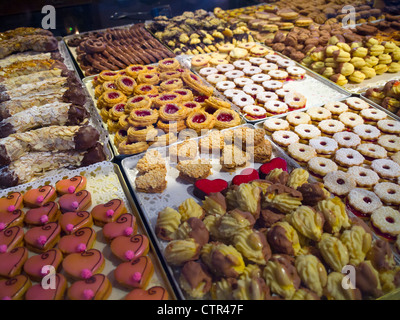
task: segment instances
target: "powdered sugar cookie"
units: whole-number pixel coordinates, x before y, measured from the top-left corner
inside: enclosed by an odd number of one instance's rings
[[[299,142],[299,138],[297,134],[291,131],[283,130],[279,130],[281,131],[276,131],[272,133],[272,138],[274,142],[275,142],[282,147],[284,147],[285,148],[294,143],[298,143]]]
[[[333,134],[333,138],[338,142],[339,147],[346,148],[354,148],[361,144],[361,138],[357,135],[355,133],[344,131]]]

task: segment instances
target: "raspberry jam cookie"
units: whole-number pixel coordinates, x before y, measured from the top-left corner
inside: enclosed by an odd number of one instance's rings
[[[326,174],[323,180],[324,185],[327,189],[333,193],[338,196],[346,196],[349,192],[355,188],[356,188],[356,183],[354,179],[346,172],[340,171],[334,171]]]
[[[259,66],[262,71],[267,74],[268,72],[272,70],[276,70],[278,69],[278,65],[274,63],[270,63],[266,62],[268,63],[264,63],[260,65]]]
[[[388,151],[389,155],[393,155],[392,154],[397,152],[400,151],[400,137],[395,135],[390,135],[387,134],[380,136],[377,141],[379,145],[383,147]]]
[[[347,168],[354,166],[359,166],[363,164],[365,160],[365,159],[361,154],[361,153],[353,149],[349,148],[340,148],[335,154],[335,160],[342,170],[347,170]]]
[[[263,122],[263,127],[267,132],[270,135],[276,131],[287,130],[289,130],[289,123],[287,120],[276,118],[277,119],[270,118],[272,119],[268,119]]]
[[[357,135],[351,132],[344,131],[333,134],[333,138],[338,142],[339,147],[344,148],[355,148],[359,145],[361,144],[361,138]]]
[[[334,139],[326,137],[317,137],[319,138],[314,138],[309,140],[309,145],[314,148],[319,156],[326,157],[330,157],[336,152],[338,148],[338,144],[337,143]]]
[[[220,64],[216,66],[216,69],[220,72],[225,73],[229,71],[231,71],[235,69],[235,66],[232,64]]]
[[[318,127],[324,135],[332,136],[336,133],[341,132],[346,129],[343,123],[337,120],[331,119],[327,119],[329,120],[324,120],[320,122],[319,121]]]
[[[289,113],[286,117],[286,119],[289,123],[291,127],[295,127],[301,124],[311,124],[311,118],[307,113],[303,112],[296,111]]]
[[[213,67],[205,67],[207,68],[202,68],[199,72],[200,75],[204,77],[207,77],[209,75],[218,73],[218,69],[217,69]]]
[[[281,101],[274,101],[270,100],[272,101],[267,101],[264,105],[264,107],[267,113],[267,115],[271,116],[276,115],[282,114],[287,112],[288,110],[289,109],[287,104]]]
[[[364,143],[357,146],[357,151],[358,151],[365,157],[365,161],[368,165],[369,164],[374,160],[379,159],[383,159],[387,158],[387,151],[382,147],[376,144],[372,143]]]
[[[380,110],[372,108],[367,108],[369,109],[364,109],[360,111],[360,114],[364,119],[367,124],[376,124],[378,121],[383,120],[387,118],[387,114],[384,112]]]
[[[350,97],[345,100],[345,102],[349,107],[351,110],[357,113],[361,111],[362,110],[370,108],[369,104],[367,103],[363,100],[357,97]]]
[[[400,122],[395,120],[381,120],[377,122],[377,126],[382,132],[392,134],[400,134]]]
[[[247,94],[243,93],[237,95],[232,98],[232,102],[240,108],[242,109],[247,106],[250,105],[254,105],[255,103],[255,101],[253,97]]]
[[[301,94],[297,92],[290,92],[285,95],[283,99],[290,109],[300,109],[306,107],[306,103],[307,101],[304,95]]]
[[[354,166],[350,168],[347,170],[348,174],[352,176],[356,182],[358,187],[369,189],[371,188],[379,182],[379,177],[376,172],[370,169],[360,166]]]
[[[232,81],[228,80],[224,81],[221,81],[217,83],[216,87],[218,91],[222,91],[223,92],[229,89],[233,89],[236,88],[236,84]]]
[[[288,77],[288,73],[286,71],[280,70],[272,70],[268,72],[268,74],[271,78],[271,79],[275,80],[282,81],[286,80]]]
[[[358,125],[364,124],[364,122],[363,118],[359,115],[355,113],[351,112],[345,112],[341,114],[340,114],[338,118],[347,128],[352,129]]]
[[[369,217],[373,212],[382,206],[382,204],[378,196],[374,192],[364,189],[360,188],[356,188],[351,190],[347,196],[347,201],[351,211],[357,216],[363,218]]]
[[[311,139],[321,136],[321,132],[315,125],[311,124],[299,124],[294,128],[294,132],[298,134],[301,140],[301,142],[307,142]]]
[[[400,233],[400,212],[390,207],[383,206],[372,213],[371,218],[371,224],[375,232],[379,235],[390,241],[395,241]]]
[[[267,80],[262,83],[262,86],[266,89],[264,90],[271,91],[275,91],[282,88],[283,87],[283,83],[281,81],[273,80]]]
[[[260,85],[254,84],[248,84],[243,87],[243,91],[247,94],[250,95],[255,98],[256,97],[258,93],[264,92],[264,88]]]
[[[306,73],[306,70],[300,67],[294,66],[293,65],[287,67],[286,70],[288,73],[290,78],[297,80],[299,79],[303,79]]]
[[[249,59],[249,61],[251,64],[259,66],[265,63],[267,63],[267,60],[265,58],[261,58],[253,57]]]
[[[236,78],[243,77],[245,75],[243,71],[237,70],[231,70],[233,71],[229,71],[224,74],[227,78],[229,81],[233,81]]]
[[[225,81],[227,80],[226,76],[221,74],[210,74],[212,75],[208,75],[206,79],[210,84],[215,85],[220,82]]]
[[[338,170],[338,168],[337,164],[333,161],[327,158],[323,157],[314,157],[309,161],[307,165],[308,169],[312,175],[316,178],[321,181],[324,176],[330,172],[333,172]]]
[[[269,101],[276,101],[278,100],[278,96],[273,92],[265,91],[261,92],[259,92],[256,96],[256,100],[260,105],[264,105]]]
[[[255,82],[252,79],[244,77],[239,77],[241,78],[236,78],[233,80],[234,82],[237,86],[238,87],[242,88],[247,85],[251,85]]]
[[[251,67],[252,65],[249,61],[243,60],[237,60],[233,62],[233,66],[237,68],[238,69],[242,70],[247,67]]]
[[[272,138],[274,142],[275,142],[282,147],[286,148],[290,145],[294,143],[298,143],[299,142],[299,138],[297,134],[291,131],[284,130],[280,130],[272,133]]]
[[[250,67],[246,67],[242,69],[242,70],[246,76],[250,77],[254,75],[262,73],[262,72],[261,68],[254,66],[248,66]]]
[[[315,149],[312,147],[305,144],[299,143],[294,143],[288,146],[288,151],[289,155],[301,164],[306,165],[308,161],[309,161],[317,155]]]
[[[373,160],[371,163],[371,168],[383,179],[387,179],[391,180],[399,177],[400,175],[400,165],[393,161],[388,159],[376,159],[378,160]]]
[[[380,135],[381,135],[381,131],[375,126],[367,124],[362,124],[364,125],[358,125],[353,128],[353,132],[359,136],[363,141],[370,142],[376,142]]]
[[[400,187],[398,184],[390,182],[382,182],[375,185],[374,190],[375,194],[387,205],[396,205],[394,206],[400,205]]]
[[[250,120],[257,120],[265,118],[267,115],[267,111],[263,108],[259,106],[255,105],[247,105],[249,106],[245,106],[242,110],[246,115],[246,119],[247,118]]]
[[[312,122],[318,124],[318,122],[332,118],[331,117],[331,112],[328,110],[322,107],[311,107],[313,108],[309,108],[306,112],[311,118]]]
[[[257,84],[261,84],[265,81],[267,81],[271,79],[271,77],[269,75],[260,73],[259,74],[255,74],[251,76],[251,80],[255,83]]]
[[[332,118],[338,118],[339,115],[343,113],[348,111],[349,108],[348,107],[345,103],[339,102],[329,102],[324,105],[324,108],[331,112],[332,116]]]

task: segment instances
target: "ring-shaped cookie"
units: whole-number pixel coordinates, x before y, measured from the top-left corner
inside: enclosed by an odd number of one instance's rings
[[[139,108],[131,111],[129,116],[128,121],[132,126],[137,127],[146,127],[151,125],[157,122],[159,115],[158,110],[147,108]]]
[[[144,141],[148,142],[149,141],[153,141],[154,139],[158,134],[158,132],[156,128],[152,125],[151,126],[143,127],[129,127],[127,131],[127,137],[129,142],[137,142]]]
[[[189,114],[188,118],[186,120],[187,127],[194,130],[198,133],[200,133],[202,129],[203,130],[208,130],[213,128],[215,123],[215,117],[212,115],[204,111],[200,110],[199,111],[195,111]]]
[[[124,139],[123,141],[119,143],[118,148],[118,152],[121,154],[137,154],[145,151],[149,148],[149,144],[148,143],[143,141],[139,142],[129,142],[128,139]]]
[[[238,113],[232,110],[224,108],[220,108],[212,115],[215,117],[215,121],[214,128],[221,130],[227,128],[235,127],[236,126],[240,125],[240,117]]]
[[[183,120],[187,115],[187,108],[186,108],[181,105],[180,105],[173,103],[169,103],[160,107],[159,112],[159,116],[161,120],[166,121],[176,121]]]

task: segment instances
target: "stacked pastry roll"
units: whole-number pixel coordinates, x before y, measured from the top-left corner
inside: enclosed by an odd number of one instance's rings
[[[45,30],[30,28],[20,28],[0,34],[0,167],[0,189],[28,182],[52,170],[68,167],[79,167],[105,160],[104,150],[99,140],[101,134],[91,124],[86,106],[86,95],[80,81],[76,76],[74,71],[68,70],[58,49],[58,43],[51,33]]]

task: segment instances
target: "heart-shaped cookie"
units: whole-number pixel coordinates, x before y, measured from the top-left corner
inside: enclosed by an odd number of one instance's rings
[[[124,262],[118,265],[114,272],[115,279],[122,285],[129,288],[145,288],[148,284],[154,272],[154,268],[151,259],[147,256],[142,256],[137,259],[128,262]]]
[[[61,237],[61,238],[58,244],[58,247],[64,255],[82,252],[92,248],[96,238],[96,234],[94,230],[88,227],[84,227],[76,231],[75,233]]]
[[[163,287],[159,286],[155,286],[146,290],[138,288],[133,289],[132,291],[125,296],[125,300],[168,300],[168,293]]]
[[[1,231],[9,227],[16,226],[22,226],[23,224],[24,219],[25,215],[23,211],[18,209],[11,212],[0,212],[0,231]]]
[[[103,226],[107,223],[115,221],[120,215],[127,212],[124,202],[120,199],[112,199],[106,203],[97,205],[91,210],[91,214],[93,218],[94,224],[98,226]]]
[[[25,300],[63,300],[65,292],[67,288],[67,280],[62,274],[58,273],[54,275],[54,282],[55,288],[52,288],[49,284],[49,287],[44,287],[41,282],[30,287],[27,291],[25,295]]]
[[[15,247],[20,246],[23,242],[24,236],[24,232],[22,228],[18,226],[14,226],[8,228],[1,231],[0,232],[0,253],[8,252],[15,248]]]
[[[15,276],[20,273],[22,268],[24,264],[28,258],[28,250],[23,247],[17,247],[10,251],[11,252],[0,253],[0,277],[11,278]]]
[[[35,208],[35,207],[39,207],[47,203],[55,200],[57,196],[56,190],[53,186],[47,185],[48,186],[43,186],[39,188],[29,190],[24,194],[23,199],[25,206]]]
[[[19,192],[12,192],[14,193],[10,193],[7,197],[0,198],[0,212],[11,212],[18,209],[22,209],[23,205],[23,197],[21,193]]]
[[[42,253],[54,247],[57,243],[60,237],[61,228],[57,222],[51,222],[41,226],[33,227],[26,232],[24,237],[25,243],[27,248],[33,252]]]
[[[61,213],[59,209],[59,204],[53,201],[47,203],[40,207],[34,208],[31,209],[26,212],[25,219],[25,223],[32,226],[37,225],[43,225],[49,222],[53,222],[57,221]]]
[[[55,186],[56,190],[59,195],[70,194],[76,193],[85,189],[86,187],[87,181],[86,177],[77,175],[71,178],[58,181]]]
[[[40,281],[44,276],[48,274],[48,269],[42,267],[47,266],[52,266],[56,271],[63,260],[63,256],[60,250],[56,248],[53,248],[41,254],[35,255],[31,257],[25,262],[24,266],[24,270],[27,275],[34,281]]]
[[[101,273],[103,269],[105,264],[105,260],[103,255],[100,250],[95,249],[91,249],[84,252],[78,253],[73,253],[69,255],[63,260],[62,265],[63,269],[71,278],[76,279],[87,279],[91,277],[95,274]]]
[[[137,228],[135,215],[128,213],[124,213],[113,222],[108,223],[104,226],[102,230],[104,236],[107,241],[110,241],[119,236],[125,236],[129,237],[137,233]]]
[[[259,175],[261,179],[265,179],[265,178],[269,173],[271,171],[277,168],[280,169],[284,170],[282,171],[287,171],[287,161],[282,158],[276,157],[278,158],[274,158],[270,161],[260,166],[259,171]]]
[[[60,225],[62,230],[67,234],[71,234],[84,227],[92,227],[93,225],[93,221],[92,217],[90,213],[86,211],[82,211],[78,212],[67,212],[60,216],[59,223]]]
[[[70,194],[65,194],[60,197],[58,201],[60,208],[63,213],[68,212],[76,212],[83,211],[91,205],[91,196],[90,192],[86,190],[83,190],[76,193]]]
[[[0,280],[0,300],[21,300],[28,289],[31,285],[31,280],[26,276],[21,274],[9,279]]]
[[[194,187],[194,195],[201,199],[205,200],[205,196],[209,195],[210,193],[214,193],[219,192],[223,193],[227,190],[228,186],[228,182],[222,179],[217,179],[213,180],[207,179],[200,179],[195,182]]]
[[[72,284],[68,290],[67,295],[69,300],[106,300],[109,296],[111,292],[112,288],[111,283],[105,275],[101,274],[97,274],[92,277],[88,279],[77,281]]]
[[[144,235],[138,234],[131,237],[120,236],[111,241],[111,250],[114,255],[120,259],[124,261],[130,261],[139,257],[147,254],[149,250],[149,239]]]
[[[239,185],[243,183],[248,183],[254,180],[255,180],[259,179],[259,175],[258,171],[252,168],[247,168],[243,170],[242,170],[240,174],[235,176],[232,180],[232,184],[235,185]]]

